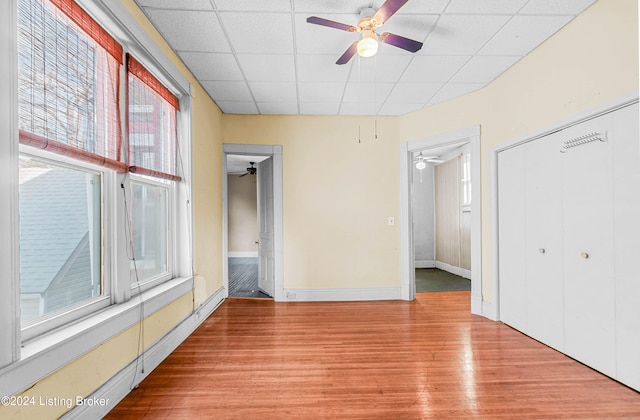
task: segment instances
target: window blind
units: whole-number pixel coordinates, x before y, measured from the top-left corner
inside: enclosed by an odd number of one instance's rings
[[[119,100],[119,69],[122,64],[122,47],[84,11],[71,0],[18,0],[18,39],[19,117],[20,143],[29,145],[105,166],[120,171],[126,171],[127,167],[121,160],[121,130],[118,106]]]
[[[181,179],[177,174],[177,134],[176,119],[179,106],[178,98],[173,94],[143,66],[131,56],[127,54],[128,94],[128,159],[130,172],[177,181]]]

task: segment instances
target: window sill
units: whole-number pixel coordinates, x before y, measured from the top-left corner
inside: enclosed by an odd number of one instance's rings
[[[193,277],[173,279],[131,298],[129,301],[109,307],[95,314],[45,335],[33,339],[22,346],[20,359],[0,370],[0,375],[3,379],[0,385],[0,396],[10,396],[20,392],[97,346],[139,322],[140,316],[141,302],[144,302],[144,316],[147,317],[187,293],[193,291]]]

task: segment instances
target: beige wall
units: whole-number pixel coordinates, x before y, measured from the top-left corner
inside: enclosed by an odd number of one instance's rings
[[[235,173],[228,176],[228,206],[229,210],[228,217],[228,249],[230,253],[239,252],[252,252],[257,254],[257,244],[255,243],[258,239],[257,193],[256,176],[248,175],[241,177]]]
[[[492,301],[491,241],[492,227],[490,222],[491,206],[489,167],[489,152],[494,147],[546,127],[638,89],[638,0],[599,0],[571,23],[481,91],[409,114],[400,118],[400,142],[410,141],[481,124],[482,261],[483,300]]]

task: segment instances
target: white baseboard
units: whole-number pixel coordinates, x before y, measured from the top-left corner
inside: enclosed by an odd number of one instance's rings
[[[132,387],[136,386],[182,343],[224,300],[224,289],[221,288],[209,298],[191,314],[147,349],[143,354],[144,360],[144,373],[135,371],[142,366],[134,360],[106,382],[98,389],[85,399],[90,400],[102,400],[107,401],[107,405],[78,405],[65,414],[61,419],[73,419],[102,418],[110,411],[131,391]]]
[[[231,258],[241,258],[254,257],[258,257],[258,252],[256,251],[248,251],[246,252],[240,251],[236,252],[228,252],[228,257]]]
[[[385,288],[340,289],[285,289],[284,293],[285,301],[359,301],[382,300],[401,300],[401,287],[387,287]]]
[[[482,311],[481,315],[482,315],[487,318],[494,321],[499,321],[495,305],[494,304],[490,302],[482,301]]]
[[[438,261],[435,262],[435,267],[437,268],[451,273],[468,279],[471,279],[471,271],[469,270],[454,266]]]
[[[434,260],[416,260],[415,263],[415,268],[435,268],[436,266],[436,261]]]

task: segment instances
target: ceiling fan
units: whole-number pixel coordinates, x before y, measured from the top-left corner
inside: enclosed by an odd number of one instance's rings
[[[426,163],[443,163],[444,161],[440,159],[438,159],[438,156],[424,156],[421,151],[414,161],[416,168],[420,170],[426,168]]]
[[[245,173],[240,175],[239,177],[242,177],[248,175],[256,175],[257,171],[257,168],[254,167],[255,163],[256,162],[249,162],[251,166],[248,168],[246,168],[247,173],[246,171]]]
[[[382,42],[412,52],[416,52],[421,49],[423,43],[407,38],[387,32],[378,35],[375,31],[403,6],[409,0],[386,0],[384,4],[376,11],[371,8],[363,9],[360,14],[361,19],[356,26],[349,25],[314,16],[307,18],[308,23],[316,24],[350,32],[358,32],[362,34],[362,39],[353,43],[335,63],[339,65],[345,64],[357,53],[363,57],[370,57],[376,54],[378,49],[378,42]]]

